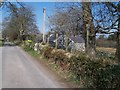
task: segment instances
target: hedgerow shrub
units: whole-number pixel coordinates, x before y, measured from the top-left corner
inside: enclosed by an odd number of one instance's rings
[[[120,65],[109,65],[111,66],[106,66],[106,68],[101,70],[100,71],[97,75],[96,78],[96,83],[95,81],[96,88],[113,88],[120,89]]]
[[[58,50],[51,48],[53,47],[47,46],[45,47],[44,47],[42,51],[44,53],[42,53],[44,57],[48,59],[48,60],[52,60],[55,64],[61,65],[59,66],[64,67],[68,62],[68,57],[66,56],[64,51],[59,49]]]
[[[120,65],[119,65],[113,60],[112,59],[110,55],[109,58],[103,57],[101,57],[97,56],[97,58],[93,57],[95,58],[90,57],[84,53],[77,54],[73,54],[70,58],[67,57],[64,51],[60,50],[57,50],[52,48],[48,46],[47,46],[43,48],[43,53],[44,57],[50,60],[51,60],[62,67],[63,69],[64,65],[68,65],[69,71],[73,73],[76,77],[76,79],[80,81],[80,85],[81,83],[84,87],[91,88],[89,87],[96,88],[120,88]]]
[[[90,58],[83,54],[80,54],[80,55],[76,57],[76,56],[71,57],[70,62],[70,70],[75,74],[76,78],[80,80],[81,81],[82,79],[82,84],[86,87],[93,87],[94,86],[93,82],[94,84],[93,79],[96,79],[94,77],[96,76],[96,72],[98,72],[101,66],[100,64],[91,60]]]
[[[51,53],[53,49],[54,48],[48,46],[44,48],[43,54],[45,58],[49,59],[53,57],[52,53]]]
[[[26,40],[25,43],[27,46],[30,46],[33,41],[31,40]]]
[[[114,60],[115,58],[115,54],[114,53],[110,53],[101,51],[97,51],[96,54],[97,57],[110,59]]]
[[[33,51],[33,48],[27,47],[29,46],[25,46],[23,47],[25,51]]]
[[[56,50],[53,54],[53,61],[54,59],[55,63],[58,63],[60,65],[64,64],[65,62],[66,64],[67,58],[65,54],[65,52],[58,50]]]
[[[80,54],[79,56],[75,56],[75,54],[72,58],[71,56],[70,63],[70,71],[71,71],[75,74],[76,78],[80,80],[85,87],[100,88],[120,88],[120,67],[119,65],[115,65],[115,64],[108,60],[101,60],[101,58],[91,58],[86,56],[88,55]]]

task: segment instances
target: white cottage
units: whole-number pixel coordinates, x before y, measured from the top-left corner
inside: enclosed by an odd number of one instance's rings
[[[73,52],[76,51],[85,51],[85,41],[82,36],[83,35],[77,35],[75,36],[68,36],[68,49]],[[64,49],[65,49],[65,45],[66,47],[65,43],[66,45],[65,40],[66,36],[61,34],[61,36],[59,33],[58,42],[58,47]],[[54,47],[55,47],[56,39],[56,38],[55,34],[51,34],[53,35],[50,35],[49,40],[50,45]]]
[[[81,35],[78,35],[74,36],[69,36],[69,38],[71,42],[69,43],[69,47],[71,51],[85,51],[85,41]]]

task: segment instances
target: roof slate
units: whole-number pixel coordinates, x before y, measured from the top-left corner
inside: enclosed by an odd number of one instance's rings
[[[68,36],[70,40],[74,41],[74,43],[85,43],[85,41],[82,36],[83,35],[77,35],[75,36]],[[54,41],[56,39],[56,35],[54,34],[53,34],[49,37],[49,41]],[[62,38],[60,34],[59,37],[60,38]]]

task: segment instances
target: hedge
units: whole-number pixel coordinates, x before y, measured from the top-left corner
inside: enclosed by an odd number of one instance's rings
[[[68,70],[70,72],[74,73],[75,77],[76,75],[76,80],[79,80],[81,85],[85,86],[83,87],[92,88],[120,88],[120,64],[119,64],[110,57],[111,58],[102,58],[104,57],[100,58],[101,57],[96,58],[92,58],[88,56],[84,53],[76,54],[71,54],[69,58],[68,56],[64,50],[55,49],[49,46],[45,46],[45,47],[40,50],[42,51],[40,51],[43,56],[49,60],[51,60],[55,63],[59,65],[63,68]],[[66,68],[63,67],[65,66]]]

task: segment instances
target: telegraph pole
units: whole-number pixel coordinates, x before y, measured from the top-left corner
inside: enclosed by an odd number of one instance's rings
[[[43,21],[43,41],[45,44],[45,23],[46,19],[45,21],[46,17],[46,8],[43,8],[43,16],[44,14]]]

